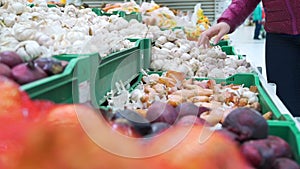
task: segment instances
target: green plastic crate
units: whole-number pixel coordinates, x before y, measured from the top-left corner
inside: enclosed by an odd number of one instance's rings
[[[233,46],[221,46],[222,51],[226,53],[228,55],[237,55],[237,54]]]
[[[245,58],[243,55],[237,54],[235,48],[232,46],[221,46],[221,50],[227,54],[225,55],[234,55],[238,56],[238,59],[242,59]]]
[[[105,95],[111,90],[116,91],[115,83],[121,81],[125,84],[129,83],[138,76],[141,69],[145,69],[151,61],[145,61],[146,59],[150,59],[151,53],[150,46],[151,48],[151,39],[129,39],[132,41],[136,41],[135,47],[118,52],[112,54],[103,58],[100,64],[95,71],[95,78],[91,80],[94,82],[91,88],[95,89],[92,96],[92,102],[95,107],[98,107],[103,100]]]
[[[92,71],[92,67],[96,67],[95,64],[97,65],[100,63],[99,59],[99,55],[95,53],[96,54],[84,55],[58,55],[52,57],[62,60],[69,61],[68,65],[62,73],[44,78],[31,83],[26,84],[21,86],[22,89],[27,92],[32,99],[37,99],[48,100],[52,101],[56,103],[82,103],[86,101],[87,96],[90,92],[85,90],[89,88],[89,78]]]
[[[266,92],[263,88],[260,83],[259,77],[255,74],[249,73],[242,73],[240,74],[236,74],[232,76],[225,79],[216,79],[217,84],[218,83],[233,84],[241,85],[242,83],[245,87],[256,86],[258,90],[258,95],[259,101],[261,105],[261,112],[264,114],[268,112],[269,111],[273,112],[273,119],[280,120],[288,120],[290,119],[285,119],[284,115],[283,117],[279,110]]]
[[[152,52],[152,41],[153,40],[149,39],[146,38],[141,41],[140,42],[140,49],[143,49],[141,50],[140,50],[140,54],[143,60],[143,69],[146,70],[150,68]],[[139,39],[128,39],[131,41],[136,41]]]
[[[117,15],[121,17],[124,15],[124,14],[118,11],[113,11],[113,13],[109,13],[105,12],[99,8],[92,8],[92,11],[98,15],[99,16],[106,16]]]
[[[56,7],[58,6],[54,4],[47,4],[47,5],[49,8]],[[27,6],[31,7],[31,8],[35,6],[35,4],[27,4]]]
[[[223,46],[230,46],[230,41],[228,40],[220,40],[218,44],[217,45],[222,47]]]
[[[92,8],[92,10],[96,15],[101,16],[102,16],[102,12],[103,12],[101,9],[97,8]]]
[[[72,59],[68,64],[64,71],[60,74],[55,75],[26,84],[21,86],[21,89],[27,92],[32,99],[50,100],[56,103],[73,103],[74,101],[73,95],[72,93],[73,85],[76,85],[77,81],[77,77],[73,76],[73,72],[78,62],[78,59]]]
[[[170,30],[171,29],[173,31],[179,29],[184,30],[184,27],[178,26],[175,27],[167,29],[169,28],[159,28],[163,31],[166,30]]]
[[[250,73],[239,73],[241,74],[236,74],[225,79],[215,79],[216,83],[221,84],[219,83],[226,84],[233,84],[242,85],[242,83],[245,87],[256,86],[257,86],[259,94],[258,97],[259,98],[259,102],[261,105],[261,112],[264,114],[270,111],[274,112],[273,113],[273,119],[271,120],[279,120],[294,121],[288,116],[282,115],[281,113],[269,96],[261,85],[260,82],[258,75]],[[134,89],[137,85],[139,85],[142,79],[143,75],[141,74],[140,74],[137,80],[132,86],[130,90],[130,91]],[[161,72],[148,72],[148,74],[152,74],[157,73],[161,75],[163,73]],[[197,80],[206,80],[210,78],[208,78],[194,78]]]
[[[95,76],[95,70],[97,67],[101,62],[101,58],[98,53],[94,53],[90,54],[65,54],[54,56],[55,58],[68,61],[76,58],[77,59],[79,60],[73,74],[77,77],[77,81],[76,85],[73,86],[73,90],[72,91],[74,99],[76,103],[83,103],[91,101],[91,93],[92,93],[94,89],[93,89],[91,84],[94,83],[90,80]]]
[[[123,18],[128,21],[132,20],[130,19],[135,19],[140,22],[142,22],[142,17],[141,13],[137,12],[132,12],[128,14],[124,11],[113,11],[112,13],[108,13],[103,11],[99,8],[92,8],[92,11],[98,15],[99,16],[107,16],[116,15]]]
[[[274,135],[282,138],[289,143],[290,146],[293,152],[294,159],[296,160],[299,165],[300,163],[300,134],[299,130],[295,124],[295,123],[287,121],[280,121],[272,120],[274,121],[269,120],[268,123],[269,129],[269,133],[270,135]]]
[[[137,12],[132,12],[128,14],[124,12],[124,15],[120,17],[123,17],[125,20],[130,21],[131,19],[135,19],[139,22],[142,22],[142,17],[141,13]]]

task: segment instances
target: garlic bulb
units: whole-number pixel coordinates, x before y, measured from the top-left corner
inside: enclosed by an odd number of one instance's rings
[[[8,14],[6,13],[2,15],[4,19],[3,20],[4,24],[8,27],[11,27],[15,24],[17,16],[13,13]]]
[[[53,40],[47,35],[41,32],[36,32],[34,39],[41,45],[49,47],[48,46],[54,45],[53,44]]]
[[[167,41],[168,41],[166,36],[160,36],[155,42],[155,44],[156,46],[165,44]]]
[[[191,59],[190,59],[188,63],[189,67],[191,67],[192,71],[194,72],[198,71],[197,70],[200,66],[200,61],[196,60],[198,59],[193,58]]]
[[[66,40],[70,41],[70,43],[72,43],[78,40],[84,40],[85,38],[85,37],[84,33],[76,31],[71,31],[67,33],[66,36]]]
[[[208,73],[207,77],[212,78],[225,78],[225,74],[224,73],[221,69],[215,68],[211,70],[208,72]]]
[[[186,35],[182,29],[175,29],[174,32],[176,36],[176,39],[186,39]]]
[[[195,47],[191,48],[189,53],[193,58],[197,58],[198,56],[199,54],[200,56],[200,49],[198,47]]]
[[[188,65],[184,63],[180,65],[179,66],[176,71],[182,72],[186,74],[186,75],[190,77],[194,75],[194,74],[192,70],[189,66],[190,65]]]
[[[156,71],[158,70],[162,70],[164,63],[165,65],[164,60],[159,59],[157,60],[153,60],[150,65],[150,68]]]
[[[64,14],[70,17],[75,18],[77,17],[77,14],[78,10],[75,6],[71,5],[67,5],[64,9]]]
[[[231,67],[226,66],[226,67],[223,68],[223,70],[226,75],[227,76],[231,76],[235,74],[236,73],[236,69],[235,69]]]
[[[176,40],[177,39],[176,34],[172,31],[171,30],[170,35],[169,33],[167,37],[168,41],[172,41],[171,42]]]
[[[249,68],[248,70],[245,66],[239,66],[236,71],[238,72],[236,73],[245,73],[249,72]]]
[[[178,58],[182,56],[184,52],[179,48],[172,48],[170,51],[170,55]]]
[[[175,44],[170,42],[166,42],[162,47],[167,49],[170,50],[175,47]]]
[[[23,13],[26,9],[26,7],[23,3],[17,2],[13,2],[15,3],[9,3],[7,10],[11,13],[13,13],[19,15]]]
[[[190,50],[191,49],[189,45],[187,44],[183,45],[181,45],[180,48],[183,53],[188,53]]]
[[[170,61],[171,60],[165,60],[165,62],[162,68],[162,70],[166,71],[164,70],[170,70],[179,71],[178,68],[179,65],[175,63]]]
[[[134,42],[130,42],[130,41],[126,39],[126,40],[121,41],[121,42],[125,49],[126,48],[130,48],[134,47],[135,43]]]
[[[31,40],[26,40],[28,41],[24,41],[20,43],[16,46],[15,50],[24,60],[28,60],[32,58],[40,56],[42,54],[42,50],[39,44],[35,41]]]
[[[191,59],[192,58],[191,55],[187,54],[188,53],[183,53],[181,57],[182,60],[186,61]]]
[[[37,31],[31,27],[33,26],[28,23],[23,23],[21,24],[17,23],[15,24],[14,25],[12,29],[13,34],[17,40],[22,41],[26,40],[30,40],[34,38],[35,36],[35,34]]]

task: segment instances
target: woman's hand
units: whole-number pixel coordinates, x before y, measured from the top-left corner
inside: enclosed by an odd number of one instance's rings
[[[223,22],[217,23],[219,24],[214,25],[207,30],[201,33],[200,37],[198,41],[198,46],[203,45],[204,48],[208,48],[210,46],[210,42],[209,42],[212,37],[216,36],[214,40],[214,44],[217,44],[223,36],[229,32],[230,31],[230,27],[227,23]]]

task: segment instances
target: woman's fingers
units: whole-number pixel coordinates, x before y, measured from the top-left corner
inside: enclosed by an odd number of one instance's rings
[[[200,37],[198,41],[198,45],[201,46],[202,44],[204,48],[208,48],[210,45],[210,39],[216,35],[218,34],[219,30],[216,24],[215,26],[213,26],[207,30],[201,33]]]
[[[227,23],[223,22],[221,22],[217,25],[219,26],[219,31],[215,38],[214,43],[215,45],[218,44],[218,43],[224,35],[225,35],[230,31],[230,27]]]
[[[223,36],[229,32],[230,31],[230,27],[227,23],[223,22],[221,22],[211,27],[207,30],[201,33],[200,37],[198,41],[198,45],[201,46],[201,44],[204,48],[208,48],[210,45],[210,39],[215,36],[214,43],[215,44],[217,44]]]
[[[199,39],[198,44],[200,47],[201,45],[205,48],[208,48],[210,46],[209,41],[210,40],[209,37],[203,34],[201,34]]]

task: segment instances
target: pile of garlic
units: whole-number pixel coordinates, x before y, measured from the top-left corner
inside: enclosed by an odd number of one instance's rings
[[[135,20],[130,20],[129,22],[120,17],[113,15],[109,17],[105,16],[98,16],[89,8],[83,9],[79,9],[71,5],[62,8],[56,7],[50,9],[44,1],[38,2],[32,8],[26,5],[27,1],[24,2],[21,0],[8,1],[2,0],[0,10],[0,33],[1,37],[0,42],[0,51],[15,51],[26,59],[33,57],[48,57],[55,55],[67,53],[70,54],[81,54],[98,52],[102,57],[106,56],[110,53],[133,47],[136,43],[128,41],[127,38],[141,38],[148,37],[147,34],[149,30],[147,26]]]
[[[244,59],[239,59],[235,56],[230,56],[223,52],[220,47],[217,46],[212,48],[204,49],[198,46],[196,42],[187,40],[186,37],[181,37],[171,38],[167,35],[160,35],[155,42],[155,45],[152,49],[152,56],[150,68],[156,71],[163,71],[172,70],[179,71],[184,73],[190,77],[196,76],[197,77],[224,78],[225,78],[234,74],[239,73],[245,73],[252,72],[253,70],[249,63]]]

